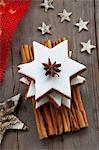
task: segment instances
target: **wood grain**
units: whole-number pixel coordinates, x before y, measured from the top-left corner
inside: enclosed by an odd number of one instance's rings
[[[0,148],[2,150],[21,150],[25,149],[34,150],[39,150],[41,149],[46,150],[50,149],[51,150],[66,150],[64,149],[73,150],[94,150],[92,149],[98,150],[99,146],[99,0],[71,0],[73,1],[67,0],[57,0],[54,2],[55,10],[49,10],[48,13],[45,13],[43,7],[41,10],[39,4],[43,1],[39,0],[34,0],[27,14],[23,18],[17,28],[12,44],[12,48],[9,59],[9,62],[5,76],[4,81],[0,86],[0,101],[3,101],[17,93],[20,92],[22,93],[22,97],[21,102],[18,108],[19,108],[16,113],[22,121],[23,120],[30,129],[28,132],[23,132],[12,131],[5,134],[4,140]],[[34,116],[32,112],[32,106],[31,101],[25,101],[24,98],[25,88],[19,84],[19,76],[17,73],[16,65],[20,64],[21,60],[19,49],[21,44],[32,44],[32,41],[35,40],[40,42],[47,38],[50,38],[54,40],[58,38],[64,36],[69,39],[69,49],[73,50],[73,58],[78,61],[85,64],[87,67],[87,71],[83,74],[86,78],[86,82],[81,88],[82,98],[84,101],[85,109],[87,113],[89,122],[89,128],[70,134],[61,135],[56,137],[53,137],[43,141],[41,141],[37,138],[38,134],[36,129],[36,125],[34,120]],[[81,48],[80,43],[82,41],[86,42],[91,39],[92,43],[97,46],[96,50],[93,50],[91,56],[85,53],[80,53]],[[52,31],[52,35],[48,35],[42,36],[38,30],[37,32],[37,27],[40,26],[42,21],[53,24]],[[70,23],[66,22],[60,23],[60,19],[57,15],[58,12],[62,12],[63,8],[65,8],[69,11],[73,11],[73,15],[71,17],[72,22]],[[90,24],[88,25],[89,31],[83,31],[79,34],[77,28],[73,24],[78,21],[81,16],[85,20],[89,20]]]

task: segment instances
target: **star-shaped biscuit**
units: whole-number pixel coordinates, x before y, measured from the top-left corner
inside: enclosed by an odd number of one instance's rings
[[[81,42],[81,45],[84,47],[81,49],[81,53],[82,52],[86,51],[88,54],[91,54],[91,50],[97,47],[93,45],[91,45],[91,41],[90,39],[87,43],[83,42]]]
[[[50,28],[53,26],[51,24],[47,25],[46,26],[45,22],[42,22],[42,26],[40,27],[38,27],[38,31],[39,29],[42,33],[42,35],[47,34],[45,33],[50,34],[51,34]]]
[[[27,128],[22,121],[20,121],[17,117],[12,114],[17,106],[18,105],[19,97],[20,99],[20,94],[19,94],[15,96],[2,103],[0,103],[0,145],[1,143],[1,142],[5,133],[7,129],[13,129],[22,130],[26,130]]]
[[[88,27],[87,26],[89,22],[87,21],[83,21],[80,17],[79,22],[80,23],[76,23],[75,26],[79,27],[79,32],[81,32],[84,28],[84,30],[88,30]]]
[[[43,97],[45,98],[40,99],[37,103],[37,100],[36,103],[35,107],[36,109],[50,101],[48,99],[49,96],[50,96],[50,97],[56,104],[56,106],[57,104],[59,108],[61,105],[62,104],[69,108],[70,108],[71,104],[71,103],[70,99],[68,99],[64,97],[60,94],[57,92],[54,91],[48,95],[48,97]],[[33,80],[31,81],[32,82],[28,81],[28,79],[24,77],[20,79],[20,83],[21,82],[25,84],[30,86],[29,87],[26,97],[28,98],[36,96],[35,95],[35,84]],[[71,86],[78,85],[84,83],[85,79],[84,77],[78,76],[76,77],[71,80]]]
[[[61,18],[61,22],[65,21],[66,20],[70,22],[71,21],[70,18],[71,14],[72,16],[72,12],[67,12],[65,8],[62,13],[58,13],[58,16],[62,17]]]
[[[44,0],[44,3],[41,3],[40,6],[45,8],[45,12],[49,11],[47,10],[50,9],[54,9],[54,8],[53,4],[52,6],[53,0]]]
[[[35,100],[37,100],[41,98],[46,94],[52,90],[53,88],[56,92],[57,91],[66,97],[71,98],[71,90],[70,81],[70,77],[72,77],[76,75],[80,72],[86,69],[87,68],[83,65],[73,60],[68,57],[67,56],[68,51],[65,50],[68,49],[68,41],[66,40],[51,49],[48,48],[36,42],[33,42],[34,52],[34,56],[35,60],[29,63],[23,64],[18,67],[23,67],[19,70],[19,74],[20,73],[29,77],[34,80],[35,80]],[[52,60],[50,61],[61,63],[61,71],[59,77],[57,76],[53,77],[49,76],[45,76],[45,71],[43,67],[42,63],[47,63],[48,59],[49,58]]]

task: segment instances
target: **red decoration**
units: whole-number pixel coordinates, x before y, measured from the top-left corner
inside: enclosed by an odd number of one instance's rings
[[[2,81],[7,62],[8,54],[10,48],[10,44],[12,40],[13,34],[16,29],[16,27],[18,24],[21,18],[25,13],[31,2],[31,0],[22,0],[14,1],[4,0],[0,0],[0,81]]]

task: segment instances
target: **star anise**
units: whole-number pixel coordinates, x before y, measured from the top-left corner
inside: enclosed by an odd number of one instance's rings
[[[50,59],[49,57],[48,59],[48,64],[44,63],[42,63],[44,67],[44,70],[47,72],[45,74],[46,76],[51,75],[53,78],[56,74],[59,78],[59,72],[62,71],[58,68],[61,67],[61,64],[57,64],[56,61],[52,64],[51,60]]]

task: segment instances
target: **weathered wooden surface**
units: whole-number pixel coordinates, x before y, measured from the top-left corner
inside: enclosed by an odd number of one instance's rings
[[[1,150],[24,150],[22,149],[35,150],[46,149],[53,150],[67,150],[65,149],[72,150],[99,150],[99,49],[98,51],[99,45],[99,0],[56,0],[54,3],[55,9],[51,10],[46,13],[45,14],[44,9],[40,9],[39,5],[43,0],[34,0],[28,12],[21,21],[16,31],[12,44],[12,48],[10,52],[9,64],[8,65],[5,76],[4,81],[0,86],[0,101],[3,101],[19,92],[23,93],[22,94],[22,100],[18,108],[16,113],[21,120],[25,122],[30,129],[29,131],[25,132],[10,131],[6,133],[4,139],[0,147]],[[24,94],[26,89],[21,85],[19,83],[19,76],[17,72],[16,66],[21,63],[21,59],[19,49],[21,44],[27,43],[28,44],[35,40],[40,42],[44,39],[49,38],[55,40],[59,37],[63,37],[63,36],[67,37],[70,41],[69,45],[69,49],[73,49],[73,58],[78,61],[84,63],[87,67],[87,71],[83,74],[86,78],[86,83],[81,86],[81,91],[86,111],[88,116],[89,124],[89,128],[74,133],[70,133],[58,136],[54,136],[48,139],[40,141],[38,137],[38,132],[37,134],[36,126],[32,109],[32,105],[31,101],[24,101]],[[85,53],[80,53],[81,46],[79,42],[88,40],[91,39],[93,44],[97,46],[96,50],[93,50],[91,56]],[[52,23],[53,26],[52,31],[52,35],[47,35],[43,36],[37,31],[37,27],[41,24],[42,21],[46,21],[48,23]],[[65,22],[61,24],[60,19],[57,15],[57,13],[62,11],[64,7],[69,11],[73,11],[73,15],[71,17],[72,21],[71,23]],[[78,21],[79,17],[85,20],[89,20],[90,24],[88,25],[89,31],[83,31],[79,34],[77,28],[73,24]]]

